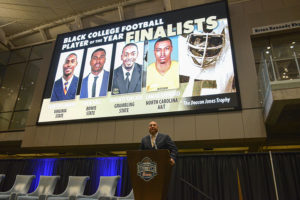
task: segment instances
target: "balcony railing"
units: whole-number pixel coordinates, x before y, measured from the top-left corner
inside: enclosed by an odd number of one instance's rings
[[[258,77],[260,90],[260,96],[262,101],[263,107],[267,96],[270,91],[278,89],[283,88],[287,89],[288,88],[300,87],[300,44],[296,45],[296,42],[292,42],[288,43],[282,44],[280,46],[274,47],[268,46],[262,50],[262,47],[260,52],[261,58],[256,62],[258,67]]]

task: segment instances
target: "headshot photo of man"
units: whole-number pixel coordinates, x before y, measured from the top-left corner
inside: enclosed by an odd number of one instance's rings
[[[114,68],[113,77],[112,90],[111,90],[113,95],[120,94],[128,93],[141,92],[142,80],[142,65],[138,64],[136,61],[139,55],[139,53],[138,46],[134,43],[128,43],[123,47],[121,57],[122,64],[115,69]]]
[[[167,90],[171,89],[175,89],[179,88],[179,65],[177,61],[171,59],[173,51],[175,51],[171,38],[165,37],[157,40],[154,45],[154,51],[155,61],[147,67],[146,92],[154,91]],[[177,52],[177,47],[176,50]]]
[[[81,61],[83,50],[82,50],[77,53],[78,52],[67,53],[67,55],[65,60],[61,54],[61,58],[64,59],[59,62],[59,66],[62,65],[62,69],[58,69],[56,77],[57,76],[59,77],[61,73],[64,75],[55,81],[52,92],[51,98],[51,102],[58,101],[75,99],[77,88],[78,82],[78,78],[79,77],[74,74],[76,68],[79,64],[79,62],[81,66]],[[79,53],[81,58],[79,60],[78,57]],[[80,70],[81,69],[78,69],[78,75]]]
[[[107,60],[106,50],[103,48],[97,48],[91,52],[90,62],[85,66],[85,71],[90,71],[83,79],[82,81],[80,94],[80,98],[92,98],[96,97],[105,96],[107,95],[107,92],[109,80],[109,71],[105,70],[104,66]]]

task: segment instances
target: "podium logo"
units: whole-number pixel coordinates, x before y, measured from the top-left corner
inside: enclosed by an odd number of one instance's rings
[[[137,175],[143,179],[145,181],[149,181],[154,178],[157,174],[157,163],[152,161],[149,157],[146,157],[142,159],[142,161],[137,163]]]

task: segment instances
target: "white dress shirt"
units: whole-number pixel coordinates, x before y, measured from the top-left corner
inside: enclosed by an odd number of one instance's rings
[[[96,88],[95,97],[99,97],[102,84],[104,72],[104,70],[100,70],[102,71],[97,75],[98,77],[96,81]],[[92,88],[94,81],[94,77],[97,77],[91,73],[90,73],[88,77],[88,98],[91,98],[92,96]]]

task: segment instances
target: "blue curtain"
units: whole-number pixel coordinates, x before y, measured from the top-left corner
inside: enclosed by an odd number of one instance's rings
[[[112,157],[110,158],[96,158],[95,160],[95,164],[92,172],[95,178],[96,176],[97,180],[97,183],[93,184],[94,188],[92,188],[96,191],[97,187],[98,189],[99,181],[99,177],[102,176],[114,176],[119,175],[122,177],[122,173],[123,163],[124,158]],[[117,194],[121,195],[121,190],[122,178],[118,181],[117,192]]]
[[[48,159],[35,159],[29,160],[31,165],[32,165],[33,171],[32,169],[33,173],[36,177],[33,181],[31,187],[29,191],[31,192],[35,190],[37,187],[39,183],[40,175],[49,176],[50,176],[53,174],[53,170],[54,164],[57,159],[50,158]]]
[[[88,176],[91,178],[87,183],[84,193],[89,195],[94,193],[97,189],[100,181],[100,176],[113,176],[120,175],[121,177],[120,181],[118,182],[116,194],[118,196],[122,196],[126,194],[131,190],[123,186],[127,186],[129,181],[128,178],[129,178],[127,174],[124,176],[125,173],[128,173],[126,166],[124,172],[124,165],[127,165],[127,161],[125,157],[105,157],[103,158],[59,158],[37,159],[9,160],[0,160],[0,174],[6,174],[6,177],[1,185],[1,191],[6,191],[10,189],[14,182],[16,174],[25,175],[34,175],[37,177],[33,181],[29,192],[33,191],[37,188],[39,181],[41,175],[49,176],[54,175],[58,175],[61,177],[57,184],[56,188],[54,192],[56,194],[62,193],[65,189],[67,185],[69,176]]]

